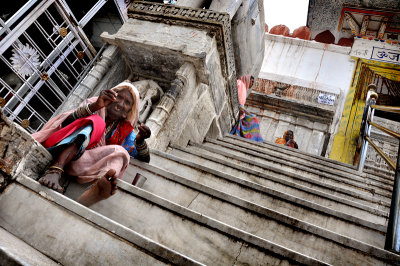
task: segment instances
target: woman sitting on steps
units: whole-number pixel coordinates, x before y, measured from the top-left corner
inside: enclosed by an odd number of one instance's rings
[[[39,132],[33,134],[34,138],[50,151],[54,159],[53,163],[39,180],[41,184],[62,193],[67,182],[61,182],[68,176],[74,177],[79,184],[93,182],[93,185],[78,198],[78,202],[88,206],[111,196],[116,190],[116,178],[122,178],[130,160],[130,156],[146,162],[151,160],[145,139],[150,137],[151,133],[150,129],[142,123],[138,128],[137,134],[134,129],[138,119],[140,98],[137,89],[128,82],[123,82],[115,87],[101,92],[99,97],[95,97],[85,100],[83,104],[75,110],[68,111],[49,120]]]

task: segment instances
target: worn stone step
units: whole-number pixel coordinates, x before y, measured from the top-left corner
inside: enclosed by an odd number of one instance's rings
[[[223,137],[218,139],[230,139],[234,140],[254,146],[262,150],[263,153],[272,154],[284,154],[288,156],[288,160],[295,157],[304,162],[312,162],[318,165],[324,165],[332,168],[333,169],[343,171],[343,172],[362,177],[382,183],[382,184],[391,185],[393,184],[393,180],[388,180],[387,176],[383,175],[379,175],[375,172],[365,171],[371,167],[369,165],[365,165],[364,170],[361,174],[358,170],[356,166],[351,165],[320,156],[315,155],[311,154],[295,149],[290,148],[285,146],[266,141],[262,143],[229,134],[228,134]]]
[[[263,169],[267,172],[273,174],[279,174],[289,176],[296,179],[307,180],[322,187],[326,187],[332,190],[336,190],[348,194],[357,194],[389,201],[391,194],[391,187],[385,185],[385,189],[380,185],[378,186],[372,181],[348,179],[342,176],[338,176],[332,173],[327,173],[320,170],[309,167],[296,164],[295,162],[283,163],[279,160],[274,159],[267,155],[258,152],[243,148],[237,147],[234,145],[218,141],[211,140],[202,144],[190,143],[191,146],[195,146],[204,151],[219,157],[234,161],[255,169]]]
[[[61,194],[40,185],[37,181],[20,174],[15,183],[9,185],[0,195],[0,226],[20,239],[55,261],[63,265],[154,265],[177,264],[184,265],[199,265],[202,264],[138,233],[98,213],[83,206]]]
[[[202,159],[212,167],[219,167],[223,166],[228,171],[235,173],[244,171],[246,174],[251,174],[259,176],[269,180],[273,180],[280,183],[291,184],[290,186],[300,187],[303,189],[307,189],[315,194],[325,195],[328,194],[332,197],[334,197],[347,204],[379,215],[386,216],[390,205],[390,199],[382,197],[378,195],[369,195],[364,193],[360,193],[317,180],[308,177],[297,173],[290,172],[261,164],[254,163],[253,160],[249,160],[241,158],[237,158],[238,160],[222,155],[216,152],[212,152],[198,147],[198,143],[184,147],[172,145],[170,146],[174,148],[171,153],[178,153],[179,151],[188,154],[184,156],[194,156],[192,160]]]
[[[118,184],[118,193],[107,200],[99,202],[90,208],[95,211],[153,240],[195,260],[208,265],[233,265],[237,264],[254,265],[260,265],[266,262],[272,264],[315,264],[320,265],[325,263],[316,259],[300,253],[286,247],[239,229],[200,213],[192,210],[120,180]]]
[[[249,175],[239,176],[225,173],[214,167],[212,168],[170,154],[153,150],[151,164],[170,172],[183,176],[187,179],[240,198],[294,217],[307,222],[333,231],[337,231],[342,234],[368,242],[363,239],[364,235],[355,233],[353,226],[361,227],[368,231],[375,231],[382,233],[386,233],[386,217],[384,217],[366,212],[362,209],[351,208],[348,212],[342,211],[348,206],[342,206],[337,202],[333,200],[329,200],[300,191],[286,187],[276,183],[263,182],[261,178]],[[334,220],[341,224],[346,223],[348,226],[336,226]]]
[[[385,169],[383,169],[368,165],[365,165],[363,172],[375,179],[381,180],[386,183],[393,184],[394,180],[394,175],[395,175],[394,171],[389,171]]]
[[[392,254],[379,248],[313,225],[275,211],[214,189],[150,165],[133,160],[134,167],[130,167],[124,178],[128,182],[132,181],[138,172],[147,178],[143,189],[182,206],[189,210],[201,214],[201,217],[209,217],[233,228],[228,232],[233,232],[234,228],[251,234],[266,240],[288,248],[302,254],[312,257],[329,264],[347,265],[369,263],[371,258],[366,259],[358,257],[362,252],[373,254],[381,259],[385,259]],[[370,235],[371,238],[375,237],[379,238],[379,245],[383,245],[384,239],[383,235],[379,237]],[[395,255],[392,259],[398,259]],[[151,198],[146,195],[147,200]]]
[[[240,140],[238,141],[249,143],[258,147],[272,151],[274,151],[291,156],[303,157],[307,160],[311,162],[326,164],[326,165],[335,169],[339,169],[343,171],[347,171],[350,173],[357,174],[357,169],[355,166],[347,164],[327,158],[320,156],[315,155],[296,149],[290,148],[286,146],[277,144],[272,142],[268,142],[266,141],[262,143],[244,138],[236,136],[230,134],[226,134],[223,138],[231,139]]]
[[[322,160],[311,160],[313,157],[288,152],[284,153],[268,149],[263,149],[251,143],[236,139],[225,137],[227,138],[219,138],[216,140],[207,138],[207,142],[221,146],[231,150],[247,153],[250,156],[254,156],[257,158],[261,158],[279,167],[292,168],[311,173],[317,174],[324,178],[335,180],[340,183],[346,183],[351,186],[354,185],[369,191],[380,192],[391,192],[393,184],[384,179],[377,179],[376,177],[366,174],[361,174],[357,171],[349,170],[349,168],[333,168],[332,165]],[[386,195],[389,193],[385,193],[382,195]]]
[[[307,224],[311,225],[303,227],[304,231],[311,227],[314,228],[312,232],[316,234],[321,231],[316,230],[312,225],[355,239],[377,247],[383,247],[384,243],[385,228],[376,224],[369,224],[364,221],[360,219],[359,223],[351,222],[351,218],[356,219],[343,215],[339,215],[329,208],[322,209],[326,212],[318,212],[318,209],[322,207],[315,204],[309,204],[310,208],[306,208],[307,203],[299,201],[287,202],[286,199],[292,197],[288,195],[283,195],[271,196],[266,193],[243,186],[222,180],[211,180],[219,178],[209,174],[205,175],[203,171],[199,169],[190,169],[190,167],[185,167],[174,161],[171,155],[165,154],[165,157],[158,156],[152,153],[152,165],[147,164],[136,161],[132,163],[137,167],[131,167],[128,171],[129,175],[124,178],[127,182],[132,182],[134,176],[138,173],[148,177],[150,172],[150,177],[143,187],[146,190],[185,206],[192,203],[200,195],[194,191],[198,191],[202,194],[217,198],[230,203],[248,211],[254,212],[258,215],[264,215],[268,217],[274,217],[278,221],[290,225],[294,224],[294,219],[303,225]],[[328,235],[324,230],[321,234],[325,237]],[[331,234],[329,239],[336,239]],[[156,184],[163,184],[160,187]],[[305,203],[303,205],[295,203]],[[344,218],[350,218],[348,221]],[[254,224],[250,222],[247,224]],[[369,225],[372,227],[364,226]]]
[[[44,266],[55,266],[59,264],[34,248],[30,246],[4,229],[0,227],[0,265],[21,265]]]
[[[340,195],[329,190],[323,191],[319,186],[315,185],[300,184],[297,180],[292,180],[286,176],[272,175],[266,174],[261,170],[255,170],[208,154],[204,154],[201,150],[190,147],[182,148],[184,147],[174,146],[170,153],[179,157],[184,158],[189,161],[193,161],[197,163],[212,169],[218,170],[224,173],[239,177],[249,181],[255,182],[267,187],[273,188],[277,188],[284,193],[317,203],[344,213],[358,217],[373,222],[377,222],[380,224],[384,224],[388,215],[388,210],[377,209],[376,206],[380,206],[379,201],[374,203],[369,201],[375,199],[362,200],[346,195]]]

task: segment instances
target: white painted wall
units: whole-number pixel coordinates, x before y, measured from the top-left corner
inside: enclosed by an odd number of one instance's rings
[[[355,63],[349,56],[351,48],[334,45],[329,45],[312,41],[308,41],[265,33],[265,54],[259,77],[276,81],[332,92],[346,96],[350,85]]]

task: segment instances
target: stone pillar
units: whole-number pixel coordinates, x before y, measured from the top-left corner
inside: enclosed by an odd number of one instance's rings
[[[101,60],[97,62],[93,68],[88,74],[85,78],[68,98],[62,105],[54,114],[53,117],[64,112],[70,110],[77,108],[80,104],[82,102],[91,95],[92,92],[114,64],[118,54],[118,47],[111,45],[109,45],[102,54]]]
[[[195,73],[194,66],[189,63],[184,63],[181,67],[176,73],[176,77],[171,83],[171,85],[159,102],[155,109],[147,120],[146,125],[152,130],[152,135],[149,141],[150,145],[154,140],[158,134],[165,122],[168,118],[177,98],[183,89],[187,84],[189,79],[189,75]]]

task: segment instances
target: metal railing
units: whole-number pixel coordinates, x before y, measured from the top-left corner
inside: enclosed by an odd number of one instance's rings
[[[79,82],[93,65],[97,53],[84,33],[83,28],[108,0],[97,0],[92,7],[79,22],[78,22],[65,0],[30,0],[7,21],[0,20],[0,70],[0,105],[10,120],[21,124],[30,132],[34,132],[40,129],[74,90]]]
[[[358,168],[359,172],[363,170],[367,153],[368,145],[371,145],[375,150],[395,172],[394,182],[388,224],[385,242],[385,249],[393,252],[400,253],[400,144],[398,149],[397,162],[395,163],[370,139],[371,127],[373,127],[385,133],[390,136],[400,140],[400,134],[373,122],[374,112],[376,110],[387,112],[397,113],[400,114],[400,107],[388,106],[383,106],[375,105],[379,95],[375,91],[376,86],[372,84],[368,86],[369,90],[367,96],[360,133],[361,146],[360,157]]]

